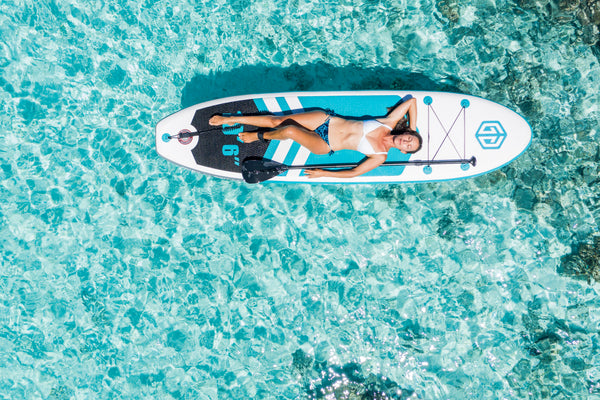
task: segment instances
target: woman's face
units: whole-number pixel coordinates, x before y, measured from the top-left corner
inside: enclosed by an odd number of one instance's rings
[[[402,153],[410,153],[415,151],[419,146],[419,141],[415,136],[406,134],[402,134],[394,137],[394,141],[395,147],[399,149]]]

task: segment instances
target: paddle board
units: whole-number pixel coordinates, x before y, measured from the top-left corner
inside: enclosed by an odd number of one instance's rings
[[[215,114],[238,114],[247,115],[266,114],[285,115],[315,109],[330,110],[341,116],[351,119],[369,119],[386,116],[387,109],[410,97],[417,99],[417,129],[423,138],[423,146],[417,153],[408,155],[394,149],[389,151],[386,164],[360,176],[349,178],[321,178],[309,179],[302,168],[285,169],[279,174],[270,178],[267,182],[340,183],[387,183],[440,181],[467,178],[490,172],[508,164],[524,152],[531,142],[532,132],[526,120],[516,113],[501,105],[478,97],[455,93],[412,91],[349,91],[345,92],[302,92],[249,95],[232,97],[205,102],[179,111],[158,122],[155,132],[156,148],[160,156],[178,165],[217,177],[242,180],[242,169],[245,160],[268,160],[290,166],[317,165],[334,167],[359,163],[365,156],[357,151],[342,150],[330,155],[315,155],[292,140],[244,143],[238,137],[239,132],[257,130],[255,126],[209,126],[208,119]]]

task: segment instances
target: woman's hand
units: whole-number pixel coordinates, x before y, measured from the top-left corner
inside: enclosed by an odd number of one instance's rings
[[[317,178],[327,176],[327,174],[325,170],[321,169],[306,169],[304,172],[310,179],[315,178]]]
[[[385,118],[377,119],[379,121],[391,127],[395,127],[400,120],[408,113],[409,121],[409,128],[416,131],[417,109],[417,103],[416,99],[412,97],[401,103],[388,114]]]

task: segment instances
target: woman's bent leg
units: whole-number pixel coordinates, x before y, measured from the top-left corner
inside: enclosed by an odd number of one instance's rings
[[[265,139],[280,140],[290,139],[295,141],[315,154],[328,154],[331,150],[329,146],[319,135],[312,131],[296,125],[289,125],[278,129],[263,133]],[[248,143],[258,140],[257,132],[242,132],[239,136],[243,142]]]
[[[311,131],[313,131],[326,121],[329,115],[323,111],[311,111],[307,112],[287,115],[286,114],[284,122],[291,120],[305,128]]]

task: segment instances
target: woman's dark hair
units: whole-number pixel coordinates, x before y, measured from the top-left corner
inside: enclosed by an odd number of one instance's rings
[[[391,131],[392,136],[393,135],[409,135],[414,137],[418,140],[418,144],[417,148],[413,151],[407,152],[410,154],[416,153],[417,152],[422,148],[423,140],[421,136],[418,132],[411,129],[406,126],[401,126],[399,125],[403,122],[401,121],[396,125],[395,129]]]

